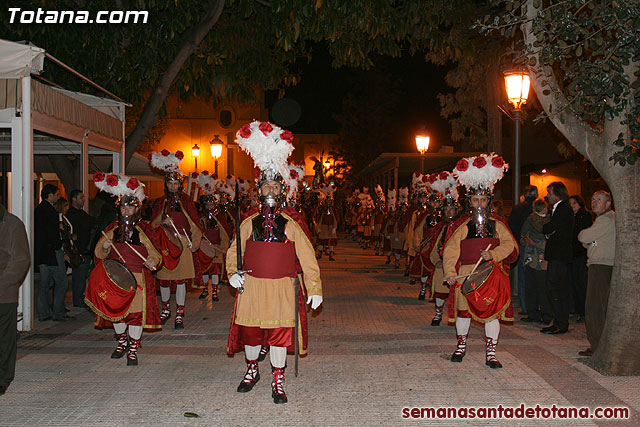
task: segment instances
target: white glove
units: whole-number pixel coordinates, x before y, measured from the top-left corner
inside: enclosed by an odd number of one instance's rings
[[[235,273],[229,278],[229,283],[232,287],[237,288],[238,288],[242,287],[245,281],[245,278],[243,274]]]
[[[323,301],[323,297],[319,295],[310,295],[307,300],[307,304],[311,304],[311,308],[314,310],[318,308],[322,303]]]

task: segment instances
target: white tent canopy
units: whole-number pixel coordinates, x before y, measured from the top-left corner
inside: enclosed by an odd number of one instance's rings
[[[10,136],[0,142],[0,154],[9,152],[11,157],[10,200],[9,211],[18,217],[25,223],[30,244],[33,249],[33,208],[39,201],[39,196],[34,198],[34,154],[39,152],[46,154],[52,139],[57,146],[68,144],[69,153],[78,153],[81,159],[82,190],[88,195],[89,175],[89,153],[104,154],[112,159],[106,159],[105,164],[112,164],[113,173],[124,173],[125,102],[60,89],[32,80],[31,75],[42,73],[46,54],[44,50],[34,46],[0,39],[0,124],[1,134]],[[21,288],[18,310],[23,315],[18,324],[20,330],[32,330],[34,314],[34,268],[32,259],[32,267]],[[64,68],[75,74],[80,75],[65,64]],[[34,141],[34,131],[38,133]]]
[[[45,52],[43,49],[33,46],[4,40],[0,39],[0,78],[9,79],[18,79],[23,76],[27,76],[30,74],[39,74],[43,69],[43,65],[45,56]]]

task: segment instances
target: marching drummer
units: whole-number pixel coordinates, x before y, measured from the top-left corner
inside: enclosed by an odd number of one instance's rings
[[[496,349],[500,328],[499,319],[513,321],[513,314],[509,278],[501,267],[515,261],[518,257],[519,250],[516,241],[503,218],[491,213],[489,205],[495,183],[501,179],[508,166],[500,156],[493,153],[460,159],[453,172],[458,178],[459,182],[467,188],[467,198],[472,213],[462,215],[454,224],[452,234],[445,241],[443,257],[444,276],[450,286],[449,301],[449,321],[455,321],[458,344],[451,358],[452,362],[461,362],[466,353],[466,346],[471,318],[485,325],[486,365],[493,369],[503,367],[496,357]],[[489,265],[484,268],[492,268],[491,273],[485,280],[476,282],[472,274],[468,281],[473,291],[463,294],[461,287],[467,277],[476,270],[481,261]]]
[[[199,248],[202,236],[198,214],[194,202],[183,192],[183,176],[178,164],[182,161],[183,154],[180,150],[173,154],[166,149],[159,153],[151,153],[150,162],[154,168],[164,171],[165,195],[155,201],[152,213],[152,226],[157,229],[161,224],[171,228],[180,238],[182,250],[177,266],[173,269],[164,267],[158,272],[157,277],[161,295],[162,307],[160,317],[163,324],[171,317],[169,301],[172,289],[175,288],[177,309],[174,325],[175,329],[182,329],[184,324],[186,293],[186,281],[193,282],[196,276],[193,255]]]
[[[225,216],[218,208],[220,196],[216,191],[217,186],[214,177],[208,174],[199,174],[195,179],[205,193],[200,199],[200,219],[203,230],[203,239],[199,250],[196,255],[201,271],[204,287],[199,299],[205,299],[209,294],[208,280],[211,279],[211,291],[212,301],[218,301],[218,286],[224,270],[224,255],[229,246],[230,238],[233,234],[233,226],[226,221]]]
[[[96,327],[100,329],[113,325],[117,346],[110,358],[122,358],[128,350],[127,365],[138,365],[138,351],[143,330],[150,331],[161,331],[160,320],[152,273],[161,262],[161,255],[155,242],[155,230],[146,222],[141,219],[140,208],[145,197],[144,185],[135,178],[99,172],[94,175],[94,183],[101,190],[117,196],[118,218],[106,228],[95,249],[95,257],[100,260],[117,260],[122,263],[121,270],[128,274],[122,275],[106,270],[105,261],[99,263],[91,274],[85,300],[96,314]],[[135,289],[128,291],[110,287],[110,281],[125,280],[131,273],[135,279],[134,283]]]

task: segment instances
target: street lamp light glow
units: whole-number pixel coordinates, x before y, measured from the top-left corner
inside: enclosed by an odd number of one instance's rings
[[[416,146],[421,155],[423,155],[427,152],[429,145],[430,141],[430,137],[425,135],[416,135],[415,139],[416,141]]]
[[[198,157],[200,153],[200,149],[196,143],[192,148],[192,153],[195,159],[196,158]]]
[[[213,138],[210,142],[210,146],[211,156],[215,159],[217,159],[221,157],[223,146],[223,142],[219,139],[218,135],[214,135],[214,140]]]
[[[520,109],[522,105],[526,103],[530,87],[530,80],[529,75],[525,72],[505,72],[504,75],[508,101],[517,109]]]

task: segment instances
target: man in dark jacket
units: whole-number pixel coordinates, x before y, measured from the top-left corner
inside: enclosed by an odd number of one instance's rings
[[[525,201],[517,204],[513,209],[509,217],[508,224],[515,238],[519,242],[521,238],[521,230],[524,223],[532,212],[532,205],[538,196],[538,190],[536,186],[530,185],[524,188],[523,193]],[[517,268],[517,284],[518,296],[520,301],[522,314],[528,314],[525,295],[526,291],[524,261],[524,253],[522,250],[516,264]]]
[[[17,346],[17,317],[18,291],[30,266],[31,260],[26,232],[23,224],[20,219],[6,211],[4,206],[0,204],[0,250],[0,395],[4,394],[14,378]]]
[[[568,332],[569,292],[569,282],[568,277],[569,265],[573,259],[573,251],[572,244],[574,215],[568,201],[569,197],[566,186],[561,182],[552,182],[547,188],[547,198],[553,208],[550,221],[542,227],[547,241],[545,249],[544,259],[548,261],[546,284],[547,291],[553,310],[554,320],[552,325],[541,330],[541,332],[551,334],[562,334]]]
[[[73,228],[73,232],[72,236],[75,245],[81,255],[83,255],[83,262],[72,270],[72,283],[73,303],[74,307],[85,307],[84,298],[85,289],[88,278],[90,265],[92,257],[92,250],[91,243],[93,238],[95,219],[84,211],[85,195],[79,190],[73,190],[70,194],[70,199],[71,205],[66,215]]]
[[[68,284],[65,269],[64,254],[60,232],[60,223],[59,216],[54,207],[59,197],[59,189],[55,186],[47,183],[41,191],[42,202],[34,209],[35,242],[34,265],[38,266],[40,274],[37,305],[38,316],[40,321],[52,319],[58,321],[67,320],[64,300]],[[53,310],[52,312],[50,295],[51,279],[55,284],[53,295]]]

